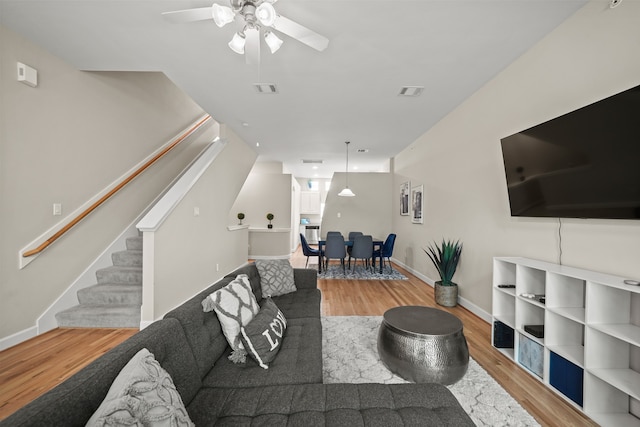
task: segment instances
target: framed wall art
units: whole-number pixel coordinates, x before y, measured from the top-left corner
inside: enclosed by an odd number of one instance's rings
[[[421,185],[412,188],[411,192],[412,218],[411,216],[412,223],[419,224],[423,224],[423,186]]]
[[[410,214],[410,191],[411,187],[409,181],[400,184],[400,215],[407,216]]]

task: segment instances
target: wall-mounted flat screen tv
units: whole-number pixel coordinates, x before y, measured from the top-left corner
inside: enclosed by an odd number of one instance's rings
[[[640,86],[630,89],[502,139],[501,143],[511,212],[511,216],[573,218],[640,219]]]

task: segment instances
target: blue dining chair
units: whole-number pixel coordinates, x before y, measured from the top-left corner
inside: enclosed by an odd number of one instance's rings
[[[388,235],[388,236],[383,244],[381,249],[374,250],[373,257],[381,257],[382,267],[383,269],[384,265],[384,259],[387,258],[391,271],[393,271],[392,264],[391,266],[390,258],[392,255],[396,238],[396,234],[392,233]],[[382,254],[379,253],[382,252]]]
[[[317,249],[311,248],[307,241],[305,237],[301,232],[300,234],[300,238],[303,254],[303,255],[307,257],[306,261],[305,268],[307,268],[309,260],[309,257],[312,256],[318,257],[320,253],[321,252]]]
[[[354,264],[352,269],[352,273],[354,271],[357,264],[358,258],[363,260],[368,270],[371,264],[370,262],[373,255],[373,241],[372,236],[368,235],[360,235],[355,237],[350,257],[354,257]]]
[[[362,232],[354,231],[348,233],[348,240],[352,242],[353,242],[356,237],[358,236],[362,236],[363,234]],[[352,246],[348,246],[347,248],[348,260],[348,266],[350,269],[351,265],[350,262],[351,260]]]
[[[344,237],[341,235],[337,235],[333,234],[327,236],[326,243],[323,256],[326,263],[325,269],[328,269],[329,260],[334,259],[340,259],[343,269],[343,273],[346,273],[345,264],[346,253]]]

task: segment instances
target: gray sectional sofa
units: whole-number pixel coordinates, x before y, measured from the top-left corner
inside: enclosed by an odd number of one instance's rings
[[[248,274],[257,301],[263,301],[258,271],[254,263],[235,271],[102,356],[56,387],[0,422],[0,426],[81,426],[86,424],[105,398],[114,379],[134,355],[143,348],[147,348],[171,377],[191,419],[197,426],[474,426],[472,421],[446,387],[436,384],[322,384],[322,331],[320,313],[321,292],[317,287],[317,272],[313,269],[294,269],[296,292],[272,298],[286,318],[287,328],[280,350],[267,370],[248,358],[245,364],[234,364],[228,358],[230,350],[215,312],[203,312],[202,301],[214,291],[225,286],[239,274]]]

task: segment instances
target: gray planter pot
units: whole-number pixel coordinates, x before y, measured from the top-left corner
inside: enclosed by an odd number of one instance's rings
[[[457,305],[458,293],[458,286],[454,282],[453,286],[442,286],[441,281],[435,282],[434,290],[435,300],[437,304],[447,307],[454,307]]]

